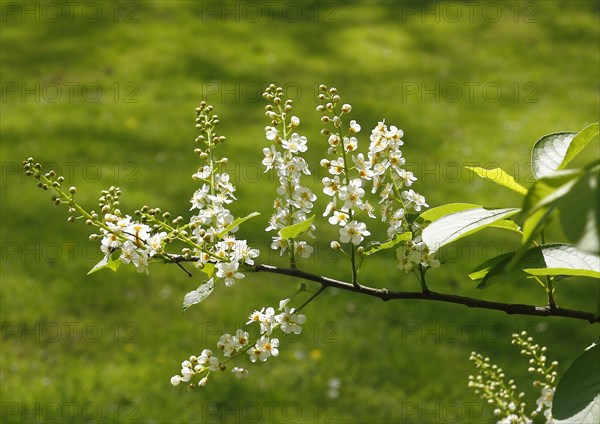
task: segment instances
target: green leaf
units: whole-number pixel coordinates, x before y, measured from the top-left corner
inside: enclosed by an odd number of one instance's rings
[[[560,378],[553,397],[552,410],[552,415],[556,424],[577,423],[600,423],[600,345],[594,344],[580,355]]]
[[[417,217],[417,222],[422,223],[429,223],[449,214],[466,210],[483,207],[480,205],[465,203],[452,203],[429,209]],[[521,234],[520,228],[514,221],[508,220],[503,220],[494,223],[489,226],[492,227],[509,230]]]
[[[432,253],[443,246],[461,238],[479,231],[505,218],[513,215],[521,210],[517,208],[509,208],[490,210],[482,208],[473,208],[443,216],[433,222],[423,230],[422,239],[429,248]]]
[[[477,266],[468,276],[475,281],[483,278],[487,276],[494,267],[498,264],[502,262],[509,262],[504,260],[509,259],[516,253],[514,252],[507,252],[509,253],[504,253],[490,259]]]
[[[527,189],[516,181],[513,177],[503,170],[501,168],[487,169],[479,167],[471,167],[467,166],[466,168],[485,179],[510,189],[522,195],[527,195]]]
[[[220,233],[219,232],[219,237],[221,238],[244,222],[250,219],[260,215],[260,213],[258,212],[254,212],[244,217],[240,217],[236,219]]]
[[[539,208],[548,204],[568,191],[571,186],[576,183],[573,181],[584,174],[585,170],[565,170],[558,171],[551,175],[540,179],[530,189],[524,200],[523,213],[528,214],[534,212]]]
[[[546,135],[539,139],[535,144],[532,150],[531,158],[533,174],[537,180],[554,173],[564,161],[569,146],[577,134],[572,132],[560,132]]]
[[[204,282],[195,290],[186,294],[183,301],[183,311],[187,310],[191,305],[197,304],[201,302],[209,296],[212,292],[214,288],[214,282],[212,278],[205,282]]]
[[[282,228],[279,232],[279,236],[284,240],[293,239],[297,237],[301,234],[309,229],[316,215],[314,215],[304,221]]]
[[[528,249],[516,263],[515,267],[523,270],[529,274],[539,276],[551,276],[558,275],[600,278],[600,257],[580,250],[570,244],[548,244]]]
[[[525,200],[523,209],[524,213],[534,216],[540,208],[553,208],[559,211],[560,224],[567,239],[581,249],[593,253],[600,253],[600,200],[598,196],[598,189],[600,185],[600,163],[594,162],[580,170],[558,171],[553,177],[546,177],[536,183],[530,190]]]
[[[211,278],[213,276],[215,269],[215,264],[210,262],[206,262],[201,270],[201,272],[205,274],[209,278]]]
[[[594,123],[585,128],[578,133],[569,145],[566,152],[562,162],[557,169],[559,170],[565,168],[587,145],[599,132],[599,123]]]
[[[444,205],[440,206],[429,209],[419,215],[418,219],[422,222],[432,222],[446,215],[457,212],[465,210],[477,208],[481,208],[483,206],[479,205],[466,203],[451,203]]]
[[[361,254],[368,256],[373,254],[381,250],[389,249],[394,247],[398,244],[404,241],[411,240],[412,238],[412,232],[404,232],[406,233],[396,234],[393,239],[388,241],[384,243],[374,243],[367,249]]]
[[[120,254],[117,250],[111,254],[108,254],[93,267],[86,275],[89,275],[98,271],[102,269],[107,268],[116,272],[121,263],[120,259],[119,261]]]
[[[514,232],[522,236],[522,232],[519,226],[515,222],[511,220],[505,219],[506,220],[501,220],[493,223],[489,226],[492,228],[497,228],[506,230]]]
[[[540,233],[550,221],[557,210],[553,207],[544,207],[539,209],[526,219],[523,225],[522,245],[526,246],[536,237],[540,234]]]
[[[592,171],[582,176],[569,185],[568,190],[561,196],[551,203],[559,210],[559,221],[567,240],[574,244],[579,248],[588,252],[596,253],[600,253],[600,199],[598,195],[600,186],[600,172],[594,172]]]

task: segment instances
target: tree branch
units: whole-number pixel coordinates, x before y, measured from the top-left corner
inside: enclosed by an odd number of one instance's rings
[[[514,304],[490,301],[468,297],[441,293],[429,290],[420,292],[411,292],[391,291],[385,288],[375,288],[363,285],[355,285],[351,283],[313,274],[294,268],[282,268],[265,264],[258,264],[251,267],[253,272],[264,272],[294,277],[320,284],[324,287],[332,287],[373,297],[379,298],[384,301],[400,299],[410,299],[434,301],[458,304],[473,308],[496,310],[511,314],[535,316],[553,316],[583,320],[593,323],[600,323],[600,316],[590,312],[547,306],[538,306],[523,304]],[[169,259],[174,263],[197,261],[198,258],[175,255],[168,255]]]

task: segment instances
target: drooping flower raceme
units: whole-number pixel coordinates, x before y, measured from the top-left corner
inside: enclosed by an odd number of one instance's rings
[[[271,124],[265,128],[267,141],[272,142],[271,146],[263,149],[264,158],[262,163],[265,167],[265,172],[275,169],[279,184],[277,191],[278,196],[273,203],[274,211],[265,230],[278,232],[284,228],[305,221],[308,217],[313,207],[316,196],[309,188],[301,185],[301,176],[310,174],[307,162],[299,155],[307,151],[307,138],[295,132],[300,123],[299,118],[291,115],[292,107],[292,100],[284,100],[283,89],[274,85],[270,85],[262,96],[269,102],[265,113]],[[314,248],[305,241],[294,239],[283,239],[278,235],[273,237],[272,249],[279,250],[281,255],[288,254],[293,267],[298,258],[308,258],[312,253]],[[309,237],[314,229],[313,224],[308,231]]]
[[[279,302],[278,314],[274,307],[264,307],[259,310],[255,310],[248,318],[247,326],[259,325],[259,334],[253,342],[248,332],[243,329],[237,329],[235,334],[224,333],[217,343],[217,348],[222,352],[223,358],[219,358],[211,349],[205,349],[197,356],[191,356],[182,362],[180,373],[171,377],[170,381],[172,385],[176,386],[183,382],[188,384],[194,378],[198,379],[197,386],[203,387],[207,384],[209,375],[213,372],[226,370],[228,362],[246,353],[250,362],[255,363],[265,362],[270,358],[279,356],[280,339],[274,336],[274,332],[279,329],[284,333],[301,334],[302,326],[306,320],[306,315],[298,314],[295,309],[288,306],[290,299],[285,299]],[[249,369],[242,367],[232,367],[232,373],[238,378],[246,378],[249,374]]]

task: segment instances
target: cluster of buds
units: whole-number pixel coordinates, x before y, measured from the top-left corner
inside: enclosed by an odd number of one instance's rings
[[[557,375],[556,367],[558,366],[558,361],[553,361],[548,365],[546,354],[547,348],[534,343],[533,339],[524,331],[519,334],[513,334],[513,338],[512,343],[521,348],[520,353],[526,357],[529,357],[529,365],[528,372],[532,374],[536,374],[542,379],[537,379],[533,382],[533,386],[539,389],[542,392],[536,401],[537,407],[532,414],[533,417],[537,416],[542,411],[547,423],[551,423],[553,419],[552,414],[552,403],[556,385]]]
[[[44,172],[41,163],[37,162],[31,157],[22,162],[25,174],[32,177],[37,181],[36,186],[41,189],[46,191],[52,188],[56,194],[51,195],[52,203],[57,206],[63,204],[67,205],[69,214],[67,221],[72,223],[83,216],[74,199],[76,192],[76,187],[70,187],[66,192],[62,188],[65,178],[61,175],[57,175],[55,171],[51,170]]]
[[[492,364],[489,357],[484,357],[476,352],[472,352],[469,359],[473,361],[479,372],[476,376],[470,375],[469,378],[468,386],[474,388],[474,392],[477,394],[489,404],[495,406],[494,413],[497,417],[502,417],[499,423],[527,424],[532,422],[526,417],[525,410],[526,405],[522,400],[525,395],[523,392],[516,394],[516,385],[512,379],[505,383],[505,375],[502,369],[495,364]]]
[[[512,334],[512,344],[521,347],[520,354],[530,359],[528,371],[533,374],[537,374],[542,377],[541,381],[537,379],[533,382],[533,386],[541,390],[541,396],[536,400],[537,408],[528,415],[525,411],[526,405],[522,400],[525,395],[523,392],[516,394],[516,386],[513,380],[504,381],[505,376],[503,370],[496,365],[490,363],[490,359],[475,352],[471,352],[470,360],[474,362],[479,372],[476,376],[469,375],[468,386],[474,388],[475,393],[495,407],[494,414],[499,417],[498,423],[507,424],[530,424],[542,410],[547,424],[551,424],[553,420],[551,411],[557,373],[555,369],[558,364],[555,360],[548,365],[546,355],[546,348],[537,344],[524,331],[519,334]]]

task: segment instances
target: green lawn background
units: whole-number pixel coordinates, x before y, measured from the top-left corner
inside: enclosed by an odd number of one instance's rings
[[[526,363],[509,343],[511,332],[527,329],[560,361],[560,372],[598,335],[598,327],[576,321],[515,316],[445,304],[398,301],[388,303],[330,290],[306,309],[308,321],[301,337],[282,340],[281,357],[251,368],[250,380],[240,381],[229,375],[214,375],[205,389],[191,391],[168,384],[183,358],[215,345],[221,333],[234,330],[254,308],[271,305],[293,293],[298,282],[271,275],[249,275],[232,288],[219,287],[210,299],[182,314],[182,295],[198,286],[200,274],[191,279],[175,267],[155,265],[147,277],[129,269],[85,275],[100,257],[84,225],[66,223],[66,210],[59,210],[19,170],[20,161],[30,156],[61,168],[83,204],[93,209],[100,191],[114,184],[123,187],[122,210],[131,213],[144,203],[187,216],[197,161],[194,155],[194,109],[202,99],[214,104],[228,141],[222,150],[238,188],[237,217],[258,209],[261,214],[237,233],[262,248],[261,262],[284,265],[267,247],[271,236],[264,232],[276,184],[270,177],[258,174],[267,123],[258,89],[273,81],[284,85],[294,99],[301,132],[310,139],[307,158],[315,174],[310,184],[317,194],[322,171],[316,164],[327,152],[314,102],[319,82],[335,84],[363,127],[359,145],[366,149],[369,131],[381,118],[405,130],[403,154],[420,180],[415,190],[425,194],[431,207],[458,200],[493,207],[520,206],[519,196],[470,177],[462,166],[499,164],[524,184],[532,183],[528,159],[532,144],[545,133],[578,130],[599,119],[599,6],[593,1],[480,2],[476,4],[432,2],[281,2],[272,7],[263,2],[126,1],[59,3],[60,20],[47,2],[2,2],[1,49],[2,256],[1,307],[2,330],[0,383],[3,422],[254,422],[291,422],[386,423],[409,422],[492,422],[490,411],[466,386],[467,375],[474,371],[467,358],[473,349],[493,357],[514,377],[533,403],[537,394],[528,386]],[[465,276],[478,262],[516,244],[517,240],[490,230],[447,251],[449,265],[429,273],[432,289],[506,301],[544,303],[543,291],[530,281],[510,280],[480,293]],[[395,270],[392,255],[370,258],[360,277],[371,286],[417,290],[418,281]],[[348,264],[326,249],[336,231],[321,223],[315,259],[302,264],[303,269],[347,280]],[[599,294],[597,281],[576,278],[558,287],[559,305],[596,311]],[[340,379],[339,397],[328,396],[330,379]],[[598,155],[597,140],[586,151],[578,163]],[[323,210],[325,198],[321,195],[315,211]]]

